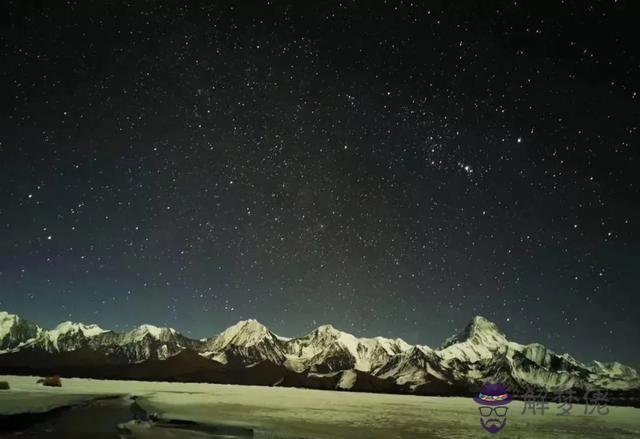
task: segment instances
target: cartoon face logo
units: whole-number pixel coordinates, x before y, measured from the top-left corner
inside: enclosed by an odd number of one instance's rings
[[[474,401],[481,405],[479,408],[481,426],[487,431],[491,433],[496,433],[501,430],[506,426],[506,417],[508,409],[505,405],[510,403],[512,399],[502,384],[484,383],[477,397],[474,397]]]

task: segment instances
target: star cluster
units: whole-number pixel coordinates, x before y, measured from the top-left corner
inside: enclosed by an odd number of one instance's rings
[[[626,340],[640,337],[637,265],[640,261],[638,165],[640,56],[634,41],[634,4],[630,1],[567,1],[546,5],[511,2],[322,2],[189,2],[45,2],[40,5],[11,0],[2,6],[0,91],[0,307],[49,324],[66,319],[94,322],[110,328],[128,328],[143,321],[172,326],[190,336],[209,336],[241,318],[254,317],[283,335],[299,335],[325,322],[359,335],[387,335],[435,346],[477,313],[493,320],[514,340],[539,342],[584,359],[620,360],[640,365],[640,357]]]

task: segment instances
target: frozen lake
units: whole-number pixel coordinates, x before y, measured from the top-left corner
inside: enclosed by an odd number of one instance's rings
[[[488,436],[480,426],[477,404],[469,398],[448,398],[339,392],[301,389],[210,384],[63,379],[63,388],[47,388],[36,384],[36,377],[0,376],[0,380],[9,381],[12,390],[0,391],[0,415],[6,416],[29,412],[44,412],[62,406],[84,404],[78,407],[62,411],[28,428],[44,437],[71,437],[76,428],[78,436],[107,437],[170,437],[357,438],[377,439],[402,438],[470,438]],[[584,406],[574,405],[569,416],[557,416],[556,404],[550,404],[545,415],[522,414],[523,402],[516,401],[509,405],[508,425],[499,435],[504,438],[625,438],[640,437],[640,409],[628,407],[610,407],[608,415],[584,415]],[[159,421],[155,427],[145,424],[132,425],[128,431],[116,432],[116,425],[134,419],[134,414],[127,406],[133,403],[133,395],[136,406]],[[16,437],[14,432],[0,433],[0,437]],[[96,398],[112,397],[88,404]],[[96,422],[80,422],[92,418]]]

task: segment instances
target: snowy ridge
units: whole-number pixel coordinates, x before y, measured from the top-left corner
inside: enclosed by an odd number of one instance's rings
[[[9,328],[20,328],[20,324],[29,326],[24,335],[15,339],[10,349],[5,349],[0,352],[12,352],[25,348],[41,350],[52,353],[76,351],[80,349],[92,349],[131,363],[135,363],[153,359],[165,359],[180,352],[187,347],[198,343],[180,336],[173,328],[163,328],[145,324],[125,333],[116,333],[102,328],[95,324],[88,324],[66,321],[59,324],[54,329],[46,330],[25,322],[17,316],[2,312],[0,316],[1,327],[0,340],[2,340],[2,335],[17,330]]]
[[[67,343],[66,350],[74,350],[81,346],[87,338],[94,337],[107,331],[94,324],[88,325],[68,321],[61,323],[51,330],[43,331],[40,337],[33,341],[36,344],[41,343],[53,350],[60,350],[62,343]]]
[[[34,324],[25,320],[14,314],[10,314],[0,310],[0,353],[7,352],[23,347],[25,344],[30,343],[42,332],[41,328]]]
[[[76,323],[69,321],[58,324],[54,329],[46,332],[52,337],[54,337],[72,332],[80,332],[86,337],[92,337],[107,331],[94,324],[89,325],[85,325],[81,323]]]
[[[449,372],[435,352],[426,346],[414,346],[400,355],[396,355],[379,370],[377,371],[377,375],[383,378],[394,378],[398,384],[414,387],[425,384],[431,381],[445,382],[448,378]]]
[[[223,331],[220,335],[213,340],[213,348],[222,349],[227,346],[231,345],[252,346],[258,344],[266,339],[273,339],[278,338],[268,330],[264,325],[260,324],[257,320],[251,319],[239,322]]]
[[[475,316],[472,321],[462,332],[447,339],[438,352],[441,357],[446,360],[456,359],[469,362],[474,362],[492,357],[494,351],[501,349],[506,349],[510,344],[494,323],[480,316]]]
[[[54,329],[46,331],[45,332],[48,338],[52,340],[56,340],[61,337],[73,333],[79,333],[88,338],[96,336],[107,331],[94,324],[86,325],[84,324],[68,321],[58,324]]]
[[[238,322],[225,330],[220,334],[204,343],[202,356],[226,364],[231,361],[240,363],[247,366],[266,360],[279,364],[285,362],[285,356],[283,350],[284,341],[256,320],[251,319]]]
[[[123,340],[127,342],[138,341],[142,340],[146,337],[150,337],[154,339],[163,340],[169,340],[176,336],[176,331],[172,328],[163,328],[148,324],[144,324],[125,334]]]
[[[323,325],[306,336],[289,340],[286,344],[286,350],[289,363],[295,370],[310,369],[316,371],[328,371],[343,370],[352,368],[361,371],[370,372],[381,366],[393,356],[412,348],[409,344],[400,339],[387,339],[382,337],[368,338],[358,338],[348,333],[337,330],[331,325]]]
[[[47,331],[13,314],[0,311],[0,362],[4,354],[13,354],[27,350],[41,350],[52,354],[84,350],[94,351],[122,364],[136,364],[148,361],[164,361],[188,349],[202,361],[212,360],[225,367],[253,371],[268,370],[294,374],[290,385],[375,390],[380,386],[381,391],[451,394],[464,391],[488,380],[502,382],[515,392],[531,387],[554,391],[569,389],[586,389],[599,388],[620,391],[640,391],[640,377],[635,369],[616,362],[606,363],[595,361],[585,365],[568,354],[558,354],[539,343],[525,345],[509,341],[494,323],[477,315],[463,330],[449,338],[437,349],[422,345],[410,345],[401,339],[358,337],[324,324],[303,337],[289,338],[278,336],[255,319],[243,320],[229,327],[216,336],[207,339],[193,340],[183,336],[174,329],[145,324],[125,333],[109,331],[92,324],[64,322]],[[273,382],[285,383],[285,375]]]
[[[181,335],[174,328],[159,327],[148,324],[144,324],[128,332],[122,333],[105,332],[90,340],[90,345],[95,349],[100,350],[111,356],[133,363],[137,363],[149,360],[163,360],[175,355],[191,345],[189,340]]]

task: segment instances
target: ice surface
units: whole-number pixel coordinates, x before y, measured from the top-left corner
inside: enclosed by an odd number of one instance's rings
[[[0,393],[0,414],[28,411],[72,403],[107,394],[129,394],[139,396],[138,403],[150,413],[157,413],[161,419],[191,421],[204,425],[225,425],[252,428],[275,433],[280,437],[331,439],[452,438],[473,438],[486,436],[479,424],[477,405],[471,398],[447,398],[341,392],[283,388],[187,383],[112,381],[81,379],[63,379],[63,388],[48,389],[35,384],[36,377],[0,376],[0,380],[9,381],[12,390]],[[584,406],[574,405],[570,416],[556,417],[555,404],[550,404],[545,415],[522,415],[523,403],[516,401],[509,405],[508,428],[499,434],[505,438],[623,438],[640,437],[640,409],[625,407],[611,407],[607,416],[584,416]]]
[[[42,413],[60,407],[73,405],[92,400],[99,394],[103,396],[115,393],[104,387],[100,392],[90,388],[90,380],[81,380],[85,383],[78,382],[79,380],[63,380],[63,388],[47,387],[36,383],[38,377],[28,377],[0,376],[0,381],[8,381],[12,389],[0,391],[0,415],[9,415],[21,413]]]

